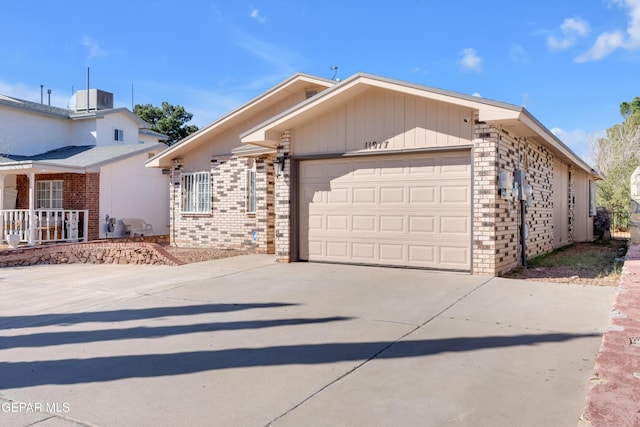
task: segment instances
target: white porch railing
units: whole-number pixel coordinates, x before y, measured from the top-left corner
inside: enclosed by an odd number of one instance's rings
[[[37,209],[35,211],[34,224],[35,234],[33,243],[83,241],[87,241],[88,231],[88,210]],[[30,225],[31,223],[28,209],[16,209],[12,210],[0,210],[0,215],[2,230],[0,240],[6,241],[8,234],[18,234],[21,242],[30,242]]]

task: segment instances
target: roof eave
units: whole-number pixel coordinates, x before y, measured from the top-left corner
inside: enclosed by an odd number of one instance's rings
[[[146,167],[160,167],[165,168],[171,166],[171,159],[175,158],[191,150],[191,145],[196,144],[206,135],[216,131],[219,127],[255,108],[280,92],[285,91],[294,84],[301,81],[326,87],[328,88],[337,83],[335,81],[302,73],[297,73],[234,110],[175,144],[169,147],[157,156],[146,163]],[[262,146],[270,146],[270,144],[266,143]]]

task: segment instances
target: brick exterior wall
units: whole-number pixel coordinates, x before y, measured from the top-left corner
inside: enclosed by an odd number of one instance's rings
[[[35,174],[36,181],[63,180],[63,209],[78,210],[88,210],[88,240],[95,240],[99,238],[99,208],[100,186],[100,177],[99,173],[76,174],[70,173],[64,173],[60,174]],[[18,191],[17,204],[17,209],[29,209],[29,180],[27,175],[18,175],[16,181],[16,186]],[[78,227],[82,231],[82,225]]]
[[[212,195],[212,208],[210,214],[181,214],[181,174],[185,172],[182,159],[174,159],[171,170],[170,209],[171,242],[173,246],[194,247],[238,248],[259,253],[274,253],[274,237],[273,208],[273,170],[272,161],[266,156],[255,159],[241,158],[234,156],[218,156],[211,159],[210,175]],[[246,199],[247,171],[252,165],[255,161],[256,179],[256,214],[246,212]],[[254,231],[257,239],[253,240]]]
[[[290,210],[291,204],[291,160],[287,159],[281,175],[275,179],[275,244],[277,260],[280,262],[291,262],[291,214]],[[277,151],[277,156],[288,156],[290,152],[291,142],[292,137],[290,131],[284,131],[281,138],[281,143]]]
[[[512,176],[516,169],[525,170],[527,183],[532,189],[532,196],[529,205],[525,209],[525,216],[529,232],[526,249],[528,258],[551,251],[553,247],[553,154],[540,144],[511,134],[483,123],[478,123],[475,128],[474,143],[473,260],[473,274],[498,275],[514,268],[520,264],[522,247],[520,243],[520,203],[503,199],[498,193],[498,184],[497,179],[499,171],[506,171]]]
[[[527,258],[551,251],[553,247],[553,210],[554,156],[550,150],[536,141],[518,136],[476,120],[473,137],[472,274],[499,275],[520,265],[522,247],[520,241],[521,205],[519,201],[505,200],[498,192],[498,173],[505,170],[511,177],[516,169],[525,170],[527,183],[532,188],[532,196],[525,210],[525,220],[528,227]],[[279,262],[291,262],[291,159],[286,160],[282,175],[274,177],[273,164],[274,155],[255,158],[257,195],[256,215],[245,214],[245,199],[246,171],[252,159],[229,156],[211,158],[212,212],[206,215],[188,215],[180,213],[180,174],[184,172],[182,159],[174,159],[172,167],[171,199],[171,243],[178,246],[232,248],[239,248],[258,252],[275,253]],[[573,169],[570,169],[569,186],[569,239],[573,241],[575,187]],[[276,156],[289,155],[292,141],[291,130],[282,134]],[[254,231],[258,234],[255,242],[250,238]]]

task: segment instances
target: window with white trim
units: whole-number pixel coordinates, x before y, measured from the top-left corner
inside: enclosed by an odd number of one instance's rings
[[[119,142],[123,142],[124,140],[124,131],[121,129],[114,129],[114,141]]]
[[[182,191],[181,208],[181,213],[209,214],[211,211],[211,185],[209,172],[196,172],[194,173],[183,173],[181,176],[181,187]]]
[[[596,182],[592,181],[589,181],[589,216],[592,217],[597,215],[596,194],[597,187]]]
[[[246,212],[249,214],[256,214],[256,169],[246,169]]]
[[[63,180],[52,180],[50,181],[36,181],[36,209],[63,209]]]

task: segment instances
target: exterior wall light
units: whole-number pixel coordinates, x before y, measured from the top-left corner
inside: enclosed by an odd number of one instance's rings
[[[281,175],[284,170],[285,164],[287,157],[287,155],[286,154],[278,156],[273,162],[274,168],[274,173],[276,177],[282,176]]]

